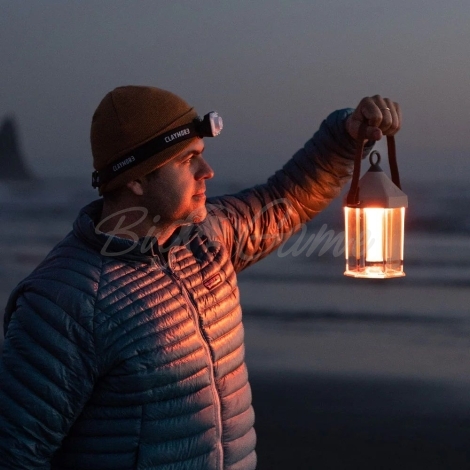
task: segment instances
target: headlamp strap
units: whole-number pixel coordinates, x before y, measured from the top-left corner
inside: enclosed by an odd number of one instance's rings
[[[158,153],[185,140],[201,136],[196,122],[192,122],[178,127],[156,137],[137,148],[131,153],[120,158],[101,170],[92,172],[92,186],[95,188],[107,183],[120,174],[141,163]]]

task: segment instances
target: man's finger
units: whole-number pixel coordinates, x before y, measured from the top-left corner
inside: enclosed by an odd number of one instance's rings
[[[375,97],[368,97],[361,100],[356,110],[356,114],[355,118],[361,121],[365,121],[369,126],[377,127],[381,124],[382,118],[382,114],[379,106],[375,101]],[[383,107],[386,107],[385,103],[383,103]]]
[[[390,117],[390,122],[387,127],[383,121],[380,127],[385,135],[393,135],[397,133],[400,128],[400,117],[398,113],[397,104],[388,98],[383,99],[387,105],[387,109],[383,111],[384,116],[388,114]]]
[[[375,96],[363,98],[349,119],[347,125],[350,135],[355,139],[359,139],[359,130],[362,123],[367,125],[365,138],[369,140],[380,140],[385,135],[395,135],[401,127],[402,118],[400,106],[395,102],[388,98],[384,98],[379,95],[373,95]]]
[[[350,135],[356,140],[358,139],[361,127],[366,122],[363,115],[360,116],[363,117],[359,120],[357,116],[351,115],[347,123],[347,128]],[[374,126],[366,126],[365,133],[365,137],[364,135],[365,140],[380,140],[382,137],[382,131],[378,127]]]

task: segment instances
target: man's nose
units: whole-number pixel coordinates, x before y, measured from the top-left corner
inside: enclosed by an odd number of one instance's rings
[[[204,158],[201,158],[200,166],[196,174],[196,179],[209,179],[213,177],[214,176],[214,172],[211,167],[206,161]]]

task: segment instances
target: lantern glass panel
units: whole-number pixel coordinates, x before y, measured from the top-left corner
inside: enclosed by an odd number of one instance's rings
[[[359,208],[345,207],[345,245],[346,267],[345,275],[364,278],[381,278],[400,277],[406,275],[403,271],[404,217],[405,207],[391,208]]]

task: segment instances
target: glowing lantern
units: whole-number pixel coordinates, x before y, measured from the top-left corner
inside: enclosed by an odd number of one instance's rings
[[[395,143],[393,137],[387,137],[389,160],[392,180],[383,172],[379,165],[381,157],[377,151],[372,152],[370,156],[371,167],[359,181],[361,160],[363,152],[363,145],[359,145],[354,164],[353,178],[344,209],[345,215],[345,236],[346,276],[381,279],[405,276],[403,265],[404,241],[404,223],[405,209],[408,205],[408,198],[401,190],[396,160]]]

